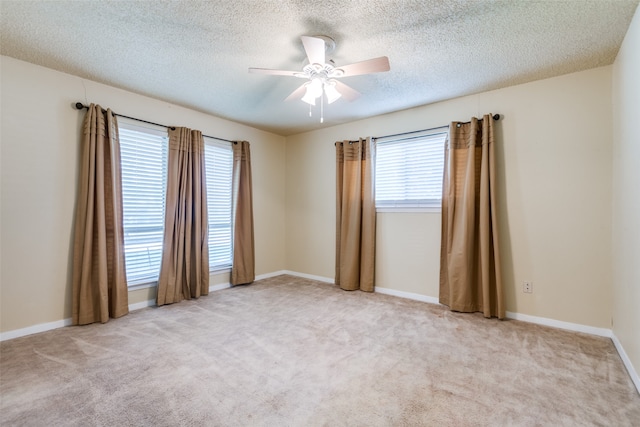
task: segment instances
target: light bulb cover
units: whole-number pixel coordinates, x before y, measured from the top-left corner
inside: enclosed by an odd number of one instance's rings
[[[331,104],[343,96],[339,93],[335,86],[335,82],[333,82],[329,81],[324,84],[324,91],[326,95],[328,103],[329,104]]]
[[[310,105],[311,105],[315,106],[315,102],[316,98],[313,93],[313,91],[310,84],[306,84],[306,90],[305,95],[300,99],[304,102]]]
[[[309,91],[313,97],[318,98],[322,96],[323,90],[323,84],[321,80],[316,78],[311,80],[307,87],[308,93]]]

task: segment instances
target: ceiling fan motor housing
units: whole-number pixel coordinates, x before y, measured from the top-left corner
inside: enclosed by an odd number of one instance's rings
[[[296,74],[296,77],[326,80],[332,78],[340,77],[344,74],[342,69],[336,68],[330,64],[310,64],[306,65],[303,69],[303,73]]]
[[[325,53],[328,54],[333,53],[336,47],[336,43],[334,39],[328,36],[324,35],[320,35],[318,36],[313,36],[313,37],[324,40],[325,46]]]
[[[285,100],[299,99],[314,106],[316,99],[325,95],[330,104],[342,96],[348,101],[353,101],[360,96],[359,92],[337,79],[339,78],[388,71],[390,68],[388,58],[384,56],[342,66],[337,68],[332,60],[327,60],[327,53],[334,52],[336,45],[335,40],[330,37],[322,35],[313,37],[309,36],[302,36],[301,40],[308,60],[307,64],[303,66],[302,71],[277,70],[260,68],[250,68],[249,72],[254,73],[275,75],[292,76],[309,80],[292,92]]]

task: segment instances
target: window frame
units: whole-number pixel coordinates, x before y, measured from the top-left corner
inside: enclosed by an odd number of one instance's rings
[[[233,260],[233,223],[232,188],[233,166],[233,150],[230,142],[217,141],[213,138],[203,136],[205,147],[205,151],[207,145],[228,150],[229,158],[228,190],[229,204],[229,264],[211,264],[212,247],[209,247],[209,258],[210,262],[209,271],[210,274],[218,274],[231,271]],[[147,133],[156,137],[161,136],[164,140],[164,167],[162,179],[164,178],[162,202],[163,207],[162,212],[162,234],[164,240],[164,216],[166,212],[166,205],[165,203],[167,179],[169,140],[168,129],[162,126],[151,124],[133,119],[118,117],[118,132],[121,133],[121,129],[125,129],[138,132]],[[127,285],[128,291],[156,287],[157,285],[160,272],[160,266],[158,267],[156,279],[146,278],[130,282],[127,277]],[[207,205],[208,221],[209,227],[211,227],[211,214],[209,208],[209,186],[207,186],[208,206]],[[205,180],[209,181],[207,173],[207,161],[205,152]],[[121,172],[122,170],[122,140],[120,144]],[[126,268],[127,264],[125,255],[125,276],[127,273]],[[124,195],[123,193],[123,215],[124,213]],[[124,228],[124,215],[123,217],[123,230]],[[126,242],[123,251],[126,249]],[[165,244],[162,242],[161,247]]]
[[[139,132],[163,138],[164,145],[163,148],[164,154],[162,177],[163,182],[162,197],[162,213],[161,217],[162,239],[160,243],[160,254],[162,253],[164,236],[164,218],[166,210],[165,201],[166,191],[168,152],[168,143],[169,137],[166,127],[141,122],[137,120],[120,117],[118,117],[118,131],[120,136],[121,130],[125,128],[131,131]],[[125,251],[125,273],[128,290],[134,290],[147,288],[157,286],[157,282],[160,274],[160,266],[158,266],[158,271],[155,279],[150,277],[137,280],[129,281],[129,277],[127,277],[127,272],[126,249],[127,245],[125,240],[125,245],[122,250]],[[121,168],[123,195],[122,199],[123,209],[123,231],[126,238],[125,216],[124,175],[122,160],[122,138],[120,138],[120,150]]]
[[[439,148],[441,153],[441,163],[442,167],[440,176],[443,177],[444,167],[444,152],[449,136],[449,131],[448,126],[440,127],[418,132],[411,132],[411,134],[403,137],[395,136],[376,138],[376,166],[375,176],[376,194],[374,195],[376,211],[381,213],[392,212],[416,213],[418,212],[437,213],[441,212],[442,196],[442,179],[440,179],[440,191],[437,199],[424,199],[412,201],[412,199],[403,199],[395,200],[379,203],[377,191],[378,191],[378,162],[380,154],[380,147],[385,145],[398,144],[413,144],[418,143],[423,139],[441,136],[441,141]]]
[[[207,169],[207,146],[224,149],[229,151],[229,162],[230,169],[228,186],[229,208],[229,265],[224,265],[220,264],[212,265],[211,260],[212,253],[211,250],[211,223],[212,217],[209,209],[210,205],[210,196],[209,179],[207,175],[207,204],[209,233],[209,269],[211,274],[215,273],[217,274],[231,271],[233,260],[233,234],[234,230],[233,215],[233,198],[232,189],[233,167],[233,149],[230,142],[216,140],[216,139],[204,136],[205,150],[205,172]]]

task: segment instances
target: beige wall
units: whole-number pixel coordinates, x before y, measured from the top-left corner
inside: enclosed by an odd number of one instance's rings
[[[251,140],[256,218],[256,273],[265,274],[285,269],[330,278],[334,276],[335,160],[333,143],[338,140],[427,128],[489,112],[500,112],[504,117],[497,125],[499,141],[499,209],[508,311],[605,328],[611,327],[612,303],[611,284],[611,219],[612,151],[611,80],[613,67],[605,67],[457,99],[294,136],[281,137],[187,109],[8,58],[2,57],[2,110],[1,285],[1,331],[8,331],[70,317],[70,248],[76,182],[79,127],[83,114],[71,108],[73,101],[95,102],[132,116],[163,123],[188,126],[222,138]],[[377,286],[437,298],[440,220],[438,213],[381,213],[378,218]],[[130,293],[130,304],[154,298],[153,288]],[[621,315],[619,334],[626,337],[624,325],[637,325],[637,317],[626,321]],[[522,294],[521,281],[534,281],[534,294]],[[622,289],[616,293],[617,305],[627,303]],[[635,148],[627,147],[617,155],[618,163]],[[228,275],[214,276],[213,283],[227,282]],[[637,282],[637,269],[629,276]],[[626,263],[628,271],[636,264]]]
[[[251,142],[254,197],[256,253],[256,274],[263,274],[285,269],[284,233],[285,223],[285,138],[215,117],[3,56],[1,73],[2,109],[1,152],[1,216],[0,331],[9,331],[44,323],[70,318],[70,272],[71,244],[79,146],[79,131],[83,113],[71,108],[76,101],[98,103],[119,113],[160,123],[180,125],[202,130],[204,134],[230,139],[244,139]],[[130,293],[130,304],[144,301],[155,296],[155,289],[144,289]],[[212,284],[228,281],[228,274],[212,277]]]
[[[614,126],[613,175],[613,331],[621,343],[636,371],[640,373],[640,140],[637,128],[640,116],[640,10],[638,8],[613,67],[613,120]]]
[[[335,161],[334,141],[371,135],[378,136],[439,126],[490,112],[503,114],[503,119],[496,125],[499,144],[497,151],[499,219],[508,311],[597,327],[611,328],[611,206],[610,202],[612,126],[611,111],[611,66],[596,69],[466,97],[293,136],[287,138],[287,266],[289,270],[331,278],[334,274]],[[376,286],[434,297],[438,297],[439,242],[440,224],[439,213],[383,213],[378,215],[377,238]],[[521,287],[524,280],[534,281],[534,294],[524,294]]]

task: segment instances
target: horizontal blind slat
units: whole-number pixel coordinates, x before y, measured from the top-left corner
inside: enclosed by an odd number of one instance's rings
[[[123,217],[125,237],[125,260],[127,281],[128,285],[157,281],[162,257],[166,182],[168,136],[166,130],[136,125],[123,121],[119,121],[119,132],[121,149],[123,204]],[[232,236],[231,183],[233,156],[230,143],[213,142],[205,137],[205,167],[208,203],[209,223],[209,257],[211,270],[232,266]]]
[[[209,259],[210,269],[216,269],[230,267],[232,263],[232,180],[233,152],[229,143],[214,142],[205,137],[205,159],[207,194],[207,204],[209,224]]]
[[[447,134],[442,132],[438,132],[407,140],[387,140],[377,145],[375,179],[376,207],[429,206],[435,206],[440,205],[443,167],[444,169],[444,144]]]
[[[124,235],[126,276],[128,285],[157,281],[158,279],[163,247],[164,209],[166,186],[166,178],[168,139],[167,132],[129,124],[119,120],[119,131],[121,154]]]

